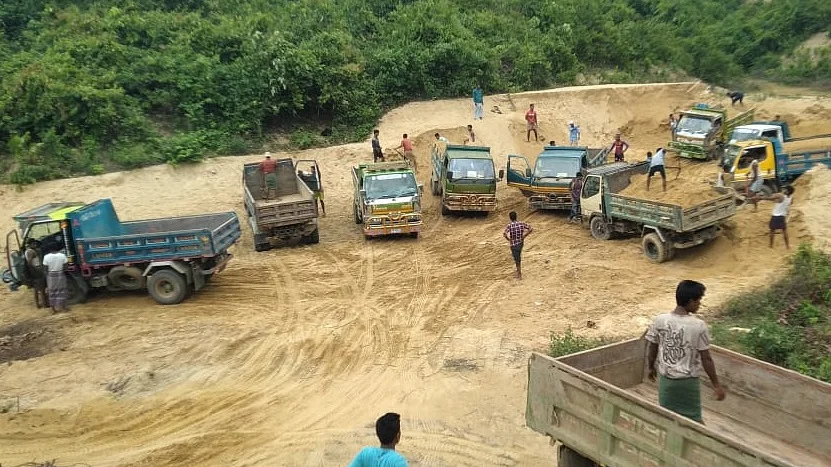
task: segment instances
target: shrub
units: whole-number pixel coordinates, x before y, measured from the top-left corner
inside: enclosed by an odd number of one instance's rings
[[[592,338],[579,336],[575,335],[570,327],[564,333],[559,334],[552,332],[551,337],[549,351],[549,355],[553,357],[558,357],[586,350],[604,345],[610,342],[607,338]]]

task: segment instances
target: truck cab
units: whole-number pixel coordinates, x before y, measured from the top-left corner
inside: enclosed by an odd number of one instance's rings
[[[728,120],[726,110],[704,104],[698,104],[692,109],[681,112],[680,118],[668,147],[678,153],[679,157],[708,160],[718,158],[727,136],[731,133],[733,128],[752,121],[754,111],[751,109]]]
[[[384,162],[361,164],[352,168],[354,191],[353,211],[355,223],[361,225],[365,237],[401,234],[407,234],[412,237],[417,237],[422,228],[421,195],[424,186],[417,184],[414,172],[407,162]]]
[[[743,141],[727,146],[722,163],[730,167],[733,180],[733,188],[737,190],[743,190],[747,185],[750,179],[750,166],[754,160],[758,161],[760,170],[764,183],[762,190],[762,195],[769,195],[780,190],[781,186],[790,182],[817,164],[824,164],[831,167],[831,148],[785,153],[781,141],[776,138]]]
[[[778,140],[783,143],[790,140],[791,136],[786,122],[780,122],[762,123],[757,122],[747,125],[741,125],[734,127],[727,145],[735,144],[742,141],[757,140],[770,138]]]
[[[608,149],[591,149],[584,147],[560,146],[545,146],[543,150],[538,156],[533,171],[524,155],[509,155],[507,169],[507,184],[520,190],[529,200],[531,209],[556,210],[567,210],[571,208],[571,199],[569,188],[571,183],[577,174],[604,163],[608,154]]]
[[[468,211],[489,212],[497,209],[496,184],[504,176],[504,172],[500,170],[499,177],[496,176],[492,156],[488,147],[457,145],[439,143],[433,146],[431,153],[431,193],[435,196],[441,196],[441,215],[448,215],[452,211]]]

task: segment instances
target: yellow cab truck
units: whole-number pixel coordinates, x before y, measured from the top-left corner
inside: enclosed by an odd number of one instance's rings
[[[418,237],[423,225],[421,209],[421,195],[423,191],[423,185],[417,184],[414,171],[408,163],[403,162],[384,162],[360,164],[352,168],[352,176],[354,189],[353,210],[355,223],[362,226],[363,234],[368,238],[379,236],[406,234],[414,238]]]
[[[782,143],[776,137],[756,140],[740,141],[727,147],[721,164],[728,166],[732,174],[732,187],[738,191],[744,190],[750,179],[750,168],[753,161],[758,161],[760,170],[764,183],[762,190],[762,195],[769,195],[780,190],[782,186],[790,183],[802,174],[818,164],[824,164],[831,167],[831,147],[786,153],[783,149]]]

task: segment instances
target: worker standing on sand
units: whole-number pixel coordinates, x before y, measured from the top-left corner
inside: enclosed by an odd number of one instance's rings
[[[414,154],[413,149],[413,145],[412,141],[408,138],[408,134],[403,134],[401,144],[395,149],[403,149],[403,155],[405,160],[412,166],[414,171],[417,173],[417,163]]]
[[[471,143],[476,143],[476,137],[472,125],[468,124],[470,125],[467,125],[468,137],[464,140],[463,144],[467,145],[469,141]]]
[[[49,301],[46,292],[46,278],[43,266],[40,258],[39,243],[36,239],[31,238],[26,241],[26,249],[24,253],[27,268],[27,272],[31,281],[35,299],[35,303],[37,308],[45,307],[49,306]]]
[[[324,199],[324,190],[322,184],[322,180],[320,172],[319,172],[316,164],[311,165],[311,172],[313,179],[317,182],[314,184],[316,188],[312,190],[315,198],[320,203],[322,214],[322,218],[326,216],[325,206]]]
[[[731,106],[734,106],[736,102],[738,102],[742,105],[743,105],[743,101],[744,93],[740,91],[731,91],[726,93],[727,96],[731,98]]]
[[[277,164],[271,157],[270,153],[266,152],[264,160],[260,162],[259,167],[262,176],[263,198],[267,200],[272,198],[270,197],[273,190],[276,196],[277,183],[276,170]]]
[[[484,112],[483,107],[483,97],[484,95],[482,90],[478,84],[473,91],[474,115],[474,120],[479,119],[479,120],[483,119]]]
[[[530,133],[533,131],[535,135],[535,141],[538,141],[539,139],[537,131],[538,129],[538,124],[537,113],[533,103],[529,105],[529,109],[526,113],[525,116],[527,132],[527,141],[530,142]]]
[[[615,137],[615,139],[609,149],[614,151],[614,162],[624,162],[624,158],[625,152],[630,148],[629,144],[621,139],[621,135],[619,132]]]
[[[396,413],[387,413],[377,420],[375,425],[376,433],[381,445],[380,447],[365,447],[360,451],[347,467],[407,467],[408,464],[405,458],[395,450],[396,445],[400,442],[401,433],[400,428],[400,415]]]
[[[730,165],[724,164],[722,167],[722,171],[717,175],[717,179],[715,185],[717,187],[723,187],[730,188],[732,185],[733,176],[732,174]]]
[[[758,194],[762,188],[764,180],[763,180],[759,166],[758,160],[751,161],[749,179],[746,188],[746,199],[754,204],[754,211],[758,210]]]
[[[658,315],[645,333],[645,339],[650,343],[648,349],[648,378],[653,381],[658,377],[659,405],[695,421],[703,424],[699,377],[702,370],[708,375],[714,389],[717,401],[723,400],[726,394],[719,382],[714,363],[709,351],[710,339],[706,323],[694,315],[698,310],[706,289],[704,285],[696,281],[682,280],[676,288],[676,308],[671,312]]]
[[[583,173],[577,173],[575,177],[571,182],[569,187],[572,205],[570,214],[567,222],[580,221],[581,219],[581,196],[583,177]]]
[[[651,157],[649,170],[647,178],[647,191],[649,191],[651,178],[656,172],[659,172],[662,178],[662,183],[663,191],[666,192],[666,174],[664,162],[665,156],[665,152],[663,148],[658,148],[655,154]]]
[[[384,161],[383,153],[379,138],[379,130],[375,129],[373,132],[373,136],[371,141],[373,154],[373,162]]]
[[[769,223],[770,233],[770,241],[769,246],[773,249],[774,240],[774,236],[777,230],[781,230],[786,248],[789,249],[789,241],[787,233],[787,218],[792,201],[794,190],[793,186],[786,186],[783,188],[784,194],[776,193],[766,197],[760,198],[766,200],[775,201],[776,203],[773,208],[771,218]]]
[[[580,128],[571,120],[568,125],[569,139],[571,146],[577,146],[580,138]]]
[[[516,267],[516,271],[515,276],[518,280],[522,280],[521,263],[521,254],[524,244],[524,239],[534,231],[527,223],[517,221],[517,213],[512,210],[509,214],[510,222],[503,232],[504,238],[509,241],[511,251]]]
[[[69,290],[66,275],[64,271],[65,267],[68,262],[68,258],[61,250],[59,246],[54,245],[49,248],[49,253],[44,256],[42,263],[46,267],[48,272],[47,279],[47,289],[49,297],[49,302],[53,312],[62,312],[69,311],[67,304],[69,297]]]
[[[669,113],[669,124],[672,136],[673,135],[674,137],[677,127],[678,123],[677,119],[673,113]]]

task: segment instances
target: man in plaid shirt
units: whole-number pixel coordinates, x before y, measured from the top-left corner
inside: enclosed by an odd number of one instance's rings
[[[509,214],[510,222],[503,232],[503,236],[509,241],[512,255],[516,265],[516,270],[515,277],[520,280],[522,279],[521,268],[521,253],[525,239],[533,230],[527,223],[517,221],[517,213],[512,210]]]

